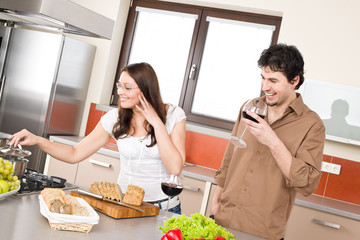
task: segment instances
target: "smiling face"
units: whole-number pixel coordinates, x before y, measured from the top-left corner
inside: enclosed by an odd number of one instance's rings
[[[128,72],[125,71],[121,73],[120,78],[118,82],[119,88],[118,86],[117,92],[119,96],[119,100],[121,108],[135,108],[135,105],[139,104],[139,100],[138,96],[139,96],[141,92],[140,89],[133,78],[130,76]]]
[[[295,88],[299,80],[298,76],[291,82],[289,82],[285,75],[281,72],[275,72],[271,70],[268,66],[262,68],[261,76],[262,76],[261,86],[264,93],[266,97],[266,103],[271,107],[277,107],[288,106],[296,97]]]

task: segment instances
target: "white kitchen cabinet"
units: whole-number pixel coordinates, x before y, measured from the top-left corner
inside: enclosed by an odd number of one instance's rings
[[[105,181],[116,183],[119,174],[120,168],[120,159],[101,154],[95,153],[84,161],[80,162],[78,168],[76,176],[75,183],[77,185],[86,187],[90,186],[90,184],[94,182]]]
[[[47,165],[48,165],[47,171],[44,171],[44,175],[45,174],[49,176],[55,176],[63,178],[67,180],[67,182],[74,184],[75,182],[78,166],[78,164],[72,164],[66,163],[64,162],[48,156],[47,161],[48,161]]]
[[[210,204],[211,191],[214,187],[212,183],[207,181],[193,178],[188,176],[184,176],[183,181],[184,188],[182,192],[179,196],[181,201],[182,214],[185,214],[186,216],[190,216],[195,213],[200,213],[209,216],[210,214],[210,209],[209,202]]]
[[[116,182],[120,169],[120,160],[117,158],[98,153],[93,154],[93,155],[81,162],[76,164],[72,164],[66,163],[51,157],[49,158],[48,171],[44,174],[51,176],[56,176],[64,178],[69,182],[80,186],[87,187],[92,183],[97,181],[101,181]]]
[[[182,214],[185,214],[186,216],[190,216],[195,213],[200,212],[203,199],[206,182],[196,179],[190,177],[184,176],[183,179],[183,183],[184,187],[183,190],[179,196],[181,202],[181,206]]]
[[[285,239],[290,240],[311,240],[316,239],[337,240],[341,239],[352,240],[358,240],[360,235],[360,221],[353,219],[340,216],[297,205],[294,205],[293,209],[290,216],[287,226],[286,232]]]

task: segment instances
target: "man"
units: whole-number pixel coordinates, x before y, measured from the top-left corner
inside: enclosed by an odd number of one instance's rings
[[[278,44],[264,50],[257,63],[261,69],[261,87],[264,94],[262,98],[269,105],[265,120],[250,111],[246,112],[258,121],[257,123],[242,117],[241,109],[231,135],[239,137],[247,124],[248,128],[242,138],[247,143],[247,148],[239,148],[229,142],[223,158],[222,164],[215,177],[215,181],[218,186],[212,201],[212,212],[217,223],[225,227],[268,239],[282,239],[285,234],[285,228],[295,199],[296,191],[308,196],[317,188],[321,175],[321,166],[325,134],[325,128],[319,116],[308,108],[303,102],[300,94],[295,92],[304,81],[303,70],[304,62],[301,54],[296,47],[283,44]]]

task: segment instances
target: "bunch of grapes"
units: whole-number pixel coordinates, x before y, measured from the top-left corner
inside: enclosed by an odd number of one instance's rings
[[[0,156],[0,186],[1,184],[0,188],[2,191],[0,190],[0,194],[3,193],[7,192],[6,189],[7,188],[3,186],[6,184],[8,185],[8,189],[7,190],[10,191],[17,189],[20,184],[20,179],[19,181],[18,176],[13,176],[14,171],[13,164],[8,160],[3,160],[2,156],[1,158]]]

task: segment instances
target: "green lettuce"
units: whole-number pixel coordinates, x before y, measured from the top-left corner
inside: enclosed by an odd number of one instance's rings
[[[208,218],[203,215],[199,213],[194,213],[190,218],[184,215],[177,217],[178,218],[173,217],[166,220],[163,227],[159,226],[159,230],[160,228],[164,234],[170,230],[177,228],[181,230],[183,240],[187,240],[199,238],[212,239],[217,236],[221,236],[229,240],[234,239],[234,236],[228,231],[224,228],[216,224],[214,220],[210,218]]]

